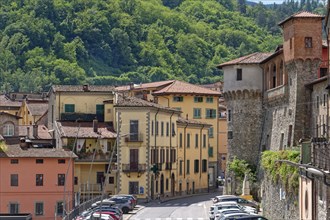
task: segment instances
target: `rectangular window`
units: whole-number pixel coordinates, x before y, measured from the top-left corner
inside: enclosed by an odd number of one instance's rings
[[[43,164],[44,160],[43,162],[43,159],[36,159],[36,164]]]
[[[214,129],[215,128],[211,127],[209,129],[209,138],[213,138],[214,136]]]
[[[10,163],[11,161],[11,164],[18,164],[18,159],[11,159]]]
[[[165,161],[165,149],[160,149],[160,163],[164,163]]]
[[[35,205],[35,215],[38,216],[42,216],[44,213],[44,206],[43,202],[36,202]]]
[[[58,174],[58,186],[64,186],[65,182],[65,174]]]
[[[99,119],[103,119],[104,115],[104,105],[102,104],[97,104],[96,107],[96,114],[98,119],[101,118]]]
[[[166,135],[168,138],[169,134],[169,122],[166,122]]]
[[[206,100],[207,103],[213,103],[213,97],[207,97]]]
[[[327,94],[324,94],[323,105],[324,106],[326,106]]]
[[[159,123],[160,122],[156,121],[155,126],[155,135],[158,136],[159,134]]]
[[[172,137],[175,136],[176,132],[175,134],[175,125],[176,124],[172,123]]]
[[[9,206],[9,213],[12,214],[18,214],[19,212],[19,204],[17,203],[10,203]]]
[[[195,148],[198,148],[198,141],[199,137],[198,139],[198,134],[195,134]]]
[[[169,180],[170,179],[166,178],[166,188],[165,186],[166,190],[167,192],[169,188]]]
[[[290,38],[290,49],[292,49],[292,38]]]
[[[114,184],[114,178],[115,177],[111,176],[109,178],[109,184]]]
[[[203,148],[206,148],[206,134],[203,134]]]
[[[183,96],[174,96],[173,99],[174,102],[183,102]]]
[[[232,115],[230,114],[232,114],[231,110],[228,110],[228,121],[230,122],[232,119]]]
[[[129,137],[130,135],[130,141],[137,141],[139,140],[138,135],[139,137],[139,121],[137,120],[130,120],[130,132]]]
[[[196,119],[200,119],[201,117],[201,108],[194,108],[193,111],[193,118]]]
[[[328,72],[328,68],[320,68],[320,77],[322,77],[326,76]]]
[[[179,173],[179,175],[182,175],[183,167],[183,162],[184,161],[180,160]]]
[[[182,148],[183,139],[182,134],[181,132],[179,135],[179,147]]]
[[[190,172],[190,160],[187,160],[187,162],[186,173],[189,174]]]
[[[242,79],[242,69],[239,68],[235,71],[237,71],[237,81],[241,81]]]
[[[213,157],[213,147],[210,146],[209,148],[209,152],[208,150],[209,157]]]
[[[217,109],[206,109],[206,118],[210,119],[211,118],[216,118],[216,113],[217,115],[216,110]]]
[[[305,37],[305,48],[312,48],[312,37]]]
[[[43,186],[43,174],[36,174],[36,186]]]
[[[203,97],[197,96],[194,97],[194,102],[199,103],[203,102]]]
[[[176,163],[176,149],[171,149],[171,155],[170,162],[174,163],[175,161]]]
[[[194,160],[194,173],[198,173],[199,171],[199,160]]]
[[[135,181],[131,181],[133,182],[129,182],[129,194],[134,195],[139,194],[139,182]]]
[[[316,107],[319,108],[319,96],[317,96],[316,106],[317,105]]]
[[[227,136],[228,139],[233,139],[233,132],[232,131],[228,131]]]
[[[202,161],[202,172],[207,172],[207,161],[208,160],[204,159]]]
[[[74,177],[74,185],[78,185],[78,177]]]
[[[59,216],[63,215],[64,208],[63,210],[64,206],[63,208],[63,201],[59,201],[61,202],[57,202],[56,207],[56,214]]]
[[[187,137],[187,148],[190,148],[190,134],[188,132]]]
[[[74,113],[75,111],[75,105],[73,104],[65,104],[65,113]]]
[[[166,150],[166,158],[165,162],[167,163],[170,162],[170,153],[168,152],[170,152],[168,148]]]
[[[151,126],[151,134],[153,137],[154,133],[154,121],[152,121]]]
[[[164,122],[162,120],[161,125],[161,136],[164,136]]]
[[[18,174],[11,174],[11,186],[18,186]]]
[[[58,162],[58,164],[65,164],[65,159],[59,159]]]

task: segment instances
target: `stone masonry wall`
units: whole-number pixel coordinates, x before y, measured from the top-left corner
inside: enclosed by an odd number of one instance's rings
[[[260,92],[253,90],[248,91],[244,90],[243,92],[239,91],[231,92],[225,94],[227,102],[227,109],[231,111],[231,119],[228,123],[228,131],[233,133],[232,138],[228,137],[228,154],[229,160],[230,162],[235,155],[239,159],[243,159],[252,164],[257,165],[258,158],[260,150],[259,149],[261,137],[262,115],[262,110],[261,97]]]
[[[262,195],[261,193],[262,198],[262,202],[261,207],[263,211],[263,216],[269,219],[274,220],[295,219],[299,219],[299,197],[290,197],[287,193],[283,193],[283,189],[280,184],[276,184],[267,177],[265,177],[263,183],[261,187]],[[282,195],[279,194],[282,193]]]

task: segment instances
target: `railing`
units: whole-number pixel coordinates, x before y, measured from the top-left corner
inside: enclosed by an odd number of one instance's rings
[[[265,94],[264,98],[268,100],[272,100],[272,99],[281,97],[286,95],[288,91],[287,92],[288,88],[287,90],[287,85],[284,85],[277,87],[269,90],[265,92]]]
[[[172,163],[170,162],[166,162],[165,166],[165,170],[172,170]]]
[[[329,171],[330,169],[330,144],[326,142],[322,143],[321,142],[319,143],[314,143],[312,144],[311,155],[312,153],[311,161],[312,165],[320,169]]]
[[[132,163],[128,164],[122,164],[122,171],[125,172],[145,172],[146,170],[146,164],[141,164]]]
[[[77,162],[85,162],[92,161],[93,159],[93,153],[77,153],[78,157]],[[105,162],[109,162],[111,156],[110,153],[96,153],[94,159],[94,161]],[[117,157],[115,155],[112,160],[112,162],[116,162],[117,161]]]
[[[78,119],[80,119],[82,121],[87,121],[92,122],[96,117],[100,123],[104,121],[104,115],[96,114],[91,114],[83,113],[73,112],[71,113],[61,113],[61,120],[64,121],[74,121]]]
[[[130,134],[129,136],[125,137],[125,142],[143,142],[143,134],[141,133],[137,134]]]

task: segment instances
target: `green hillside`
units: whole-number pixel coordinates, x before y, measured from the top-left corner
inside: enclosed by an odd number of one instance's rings
[[[276,21],[287,14],[279,16],[274,14],[278,9],[260,4],[253,7],[246,5],[244,0],[234,1],[228,0],[70,0],[1,0],[0,8],[0,92],[20,91],[29,92],[45,91],[53,84],[101,84],[120,85],[132,82],[137,83],[173,79],[188,81],[192,83],[210,83],[221,79],[221,72],[215,68],[217,64],[255,51],[272,51],[281,41],[280,32],[276,25]]]

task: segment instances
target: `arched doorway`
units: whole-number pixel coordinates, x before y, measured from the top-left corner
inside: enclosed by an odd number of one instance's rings
[[[171,178],[171,195],[174,196],[175,194],[175,178],[174,173],[172,173]]]
[[[165,175],[161,174],[160,187],[160,194],[163,195],[164,195],[164,176]]]

